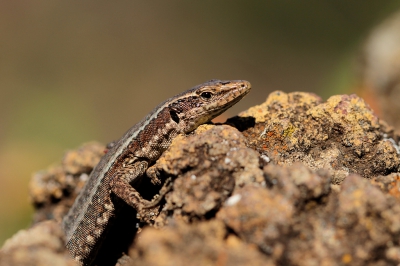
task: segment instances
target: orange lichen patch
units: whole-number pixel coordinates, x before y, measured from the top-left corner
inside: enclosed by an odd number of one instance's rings
[[[352,259],[352,258],[351,254],[346,254],[342,256],[342,263],[347,264],[351,263]]]

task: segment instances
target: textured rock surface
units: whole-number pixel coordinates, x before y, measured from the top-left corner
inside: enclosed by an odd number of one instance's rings
[[[33,266],[37,265],[44,266],[50,265],[71,266],[76,264],[72,259],[69,259],[68,252],[65,250],[64,237],[63,233],[59,225],[53,221],[47,221],[40,223],[27,230],[22,230],[15,234],[12,238],[8,239],[0,251],[0,266],[19,265]]]
[[[194,135],[175,139],[169,150],[165,152],[157,162],[156,166],[165,176],[174,177],[173,190],[165,197],[166,203],[158,219],[156,220],[157,224],[164,224],[166,218],[171,217],[188,221],[207,219],[216,212],[231,194],[235,187],[239,187],[249,184],[253,186],[266,186],[262,172],[259,168],[259,154],[246,146],[246,140],[238,130],[229,126],[213,126],[207,125],[199,128]]]
[[[249,146],[271,158],[273,162],[279,165],[290,165],[295,162],[302,162],[314,170],[324,168],[330,170],[333,183],[340,184],[349,173],[358,173],[364,177],[371,178],[381,175],[385,175],[399,170],[400,160],[398,146],[394,142],[392,132],[385,132],[385,127],[381,127],[379,120],[362,99],[354,95],[344,95],[332,96],[324,103],[315,95],[304,93],[293,93],[287,94],[279,91],[271,94],[263,104],[252,108],[240,114],[240,116],[254,116],[257,124],[243,132],[249,142]]]
[[[260,253],[255,245],[249,244],[242,241],[237,237],[228,233],[226,228],[223,223],[214,220],[210,222],[205,221],[201,223],[188,224],[179,222],[171,224],[163,230],[161,235],[159,230],[153,228],[149,228],[141,233],[140,239],[135,247],[131,249],[130,254],[132,258],[131,265],[245,265],[251,263],[251,265],[274,265],[271,259],[267,258]]]
[[[275,265],[396,265],[400,263],[400,185],[398,136],[393,133],[385,123],[379,120],[363,100],[354,95],[333,96],[324,103],[314,94],[273,92],[263,104],[253,107],[228,121],[226,125],[203,125],[190,135],[177,137],[169,148],[155,164],[163,179],[172,184],[162,201],[154,221],[141,220],[123,225],[131,227],[139,226],[140,230],[133,239],[133,243],[116,252],[130,254],[108,265]],[[51,219],[59,221],[81,189],[91,169],[103,154],[104,147],[97,144],[89,144],[67,154],[61,165],[39,173],[33,177],[31,185],[31,197],[36,208],[35,222]],[[1,252],[0,262],[6,261],[9,265],[17,265],[11,249],[6,244]],[[61,256],[65,250],[61,247],[50,252],[48,256]],[[60,241],[60,232],[55,229],[47,233]],[[57,228],[55,223],[40,222],[37,226]],[[149,182],[141,188],[145,193],[155,189]],[[101,254],[106,257],[110,249]],[[34,226],[27,233],[37,230]],[[112,248],[116,243],[108,243]]]

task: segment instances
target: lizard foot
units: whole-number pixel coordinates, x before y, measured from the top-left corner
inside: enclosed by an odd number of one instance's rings
[[[160,211],[158,206],[154,207],[146,208],[142,207],[137,213],[137,219],[138,219],[143,222],[148,223],[153,223],[155,219],[158,215]]]
[[[153,200],[146,204],[141,208],[146,209],[152,208],[158,205],[165,196],[172,188],[173,183],[171,178],[168,178],[165,182],[159,193]]]

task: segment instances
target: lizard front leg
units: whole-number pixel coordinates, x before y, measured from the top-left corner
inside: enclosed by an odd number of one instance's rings
[[[160,177],[160,173],[156,165],[151,165],[153,166],[148,167],[146,171],[146,175],[150,178],[152,184],[156,185],[160,185],[161,183]]]
[[[172,188],[172,179],[168,178],[163,185],[157,196],[151,200],[152,201],[143,206],[143,209],[148,209],[153,208],[159,204],[164,197]],[[160,175],[159,169],[154,165],[149,167],[146,171],[146,175],[150,178],[152,183],[155,185],[159,185],[161,184]]]
[[[148,167],[148,163],[145,161],[138,161],[134,163],[126,165],[116,172],[114,174],[110,182],[110,190],[114,193],[128,204],[134,208],[139,212],[144,206],[149,204],[151,202],[142,198],[138,191],[129,184],[136,179],[142,177],[145,173]]]

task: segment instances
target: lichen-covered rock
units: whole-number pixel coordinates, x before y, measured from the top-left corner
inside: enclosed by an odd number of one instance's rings
[[[333,96],[324,102],[315,94],[273,92],[265,103],[254,107],[227,121],[227,125],[203,125],[187,136],[178,136],[152,167],[164,184],[154,186],[149,179],[143,178],[136,189],[148,200],[161,190],[160,205],[150,209],[144,209],[138,215],[128,206],[119,213],[117,231],[128,236],[122,242],[114,232],[106,240],[96,262],[111,265],[394,265],[400,264],[400,180],[399,175],[400,157],[399,138],[385,122],[379,120],[363,100],[354,95]],[[67,153],[61,165],[35,175],[31,183],[31,197],[36,209],[35,222],[51,219],[60,221],[85,183],[91,170],[103,154],[104,146],[91,144]],[[58,243],[57,248],[49,249],[48,258],[59,258],[64,252],[58,224],[53,223],[48,234],[56,237],[32,243],[32,250],[48,242]],[[13,245],[7,244],[1,251],[2,261],[13,262],[10,258],[25,246],[13,240]],[[38,255],[32,261],[43,259]]]
[[[382,131],[378,118],[364,101],[355,95],[346,95],[332,96],[324,103],[313,94],[301,93],[285,93],[277,91],[271,94],[263,104],[251,108],[239,115],[243,117],[252,116],[256,118],[256,125],[243,132],[251,147],[268,156],[275,164],[284,165],[289,165],[295,162],[302,162],[311,168],[315,170],[324,168],[330,170],[333,183],[340,184],[346,176],[352,173],[358,173],[364,177],[371,178],[399,171],[400,163],[399,149],[394,146],[397,146],[383,137],[387,132]]]

